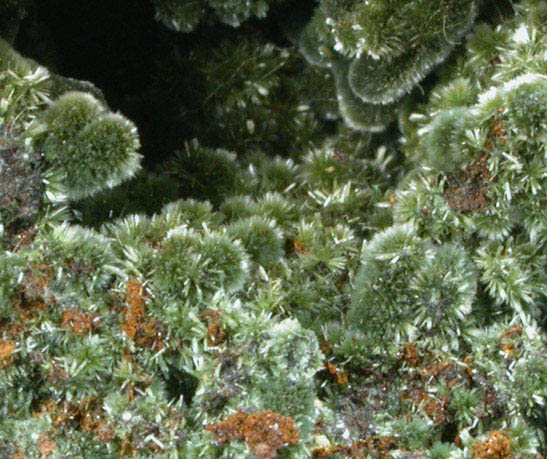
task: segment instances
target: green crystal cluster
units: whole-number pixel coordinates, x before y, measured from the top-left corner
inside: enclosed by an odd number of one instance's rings
[[[395,117],[399,108],[417,86],[437,65],[445,60],[454,47],[469,30],[477,14],[478,2],[474,0],[455,1],[405,1],[381,0],[371,1],[349,0],[321,0],[312,19],[298,38],[299,49],[311,64],[331,69],[335,79],[337,96],[340,111],[346,123],[353,129],[374,132],[382,132]]]
[[[196,138],[188,140],[154,171],[142,170],[138,127],[121,113],[114,113],[93,84],[64,78],[16,52],[11,44],[16,16],[0,26],[0,114],[0,456],[8,458],[125,457],[199,458],[425,457],[430,458],[541,458],[546,453],[547,397],[546,297],[547,217],[547,10],[542,0],[523,0],[513,5],[510,14],[489,21],[479,14],[481,3],[474,0],[321,0],[308,23],[289,33],[295,46],[274,45],[253,32],[211,44],[197,43],[190,64],[173,62],[161,74],[174,101],[183,64],[194,66],[200,110],[192,125]],[[214,26],[213,17],[234,27],[254,16],[262,18],[281,1],[156,1],[157,19],[180,32]],[[6,14],[24,11],[23,2],[0,1],[0,10]],[[419,84],[429,74],[426,91]]]
[[[253,17],[260,18],[264,18],[267,14],[271,6],[282,3],[284,0],[170,0],[153,0],[156,10],[156,18],[168,27],[176,31],[183,32],[191,32],[203,21],[209,21],[216,20],[233,27],[238,27],[244,22]]]

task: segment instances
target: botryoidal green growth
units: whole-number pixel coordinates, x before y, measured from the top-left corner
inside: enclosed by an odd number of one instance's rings
[[[230,0],[153,0],[156,10],[156,19],[160,21],[168,27],[176,31],[183,32],[191,32],[203,21],[214,21],[215,19],[230,26],[236,27],[240,25],[251,17],[264,18],[272,5],[282,3],[283,0],[250,0],[244,1]]]
[[[311,64],[331,69],[336,81],[336,91],[340,112],[345,122],[354,129],[371,132],[382,132],[393,119],[402,102],[435,67],[445,60],[471,27],[478,12],[480,2],[473,0],[460,1],[446,0],[435,2],[428,0],[409,2],[405,1],[373,0],[364,2],[351,0],[322,0],[317,7],[312,19],[300,35],[297,42],[302,53]]]
[[[307,79],[275,71],[278,66],[301,69],[295,57],[252,40],[221,45],[216,54],[223,63],[229,48],[252,58],[245,71],[248,83],[218,88],[225,71],[204,55],[200,72],[210,75],[212,109],[224,147],[197,139],[188,141],[153,175],[136,175],[140,168],[139,138],[134,123],[113,111],[81,82],[65,82],[0,41],[0,403],[0,457],[74,457],[289,458],[366,456],[466,458],[488,456],[537,458],[547,450],[544,436],[547,371],[545,325],[547,68],[544,2],[526,0],[515,6],[515,16],[498,25],[476,24],[463,42],[461,52],[440,73],[427,98],[371,114],[375,130],[392,119],[398,122],[400,142],[354,131],[339,123],[329,135],[319,136],[312,103],[300,112],[294,108],[304,99],[283,102],[278,109],[291,115],[293,139],[275,139],[275,112],[270,125],[257,125],[276,105],[272,94],[285,86],[295,91]],[[409,58],[408,43],[432,40],[441,19],[447,22],[440,43],[461,38],[454,25],[471,26],[477,6],[471,2],[436,2],[441,16],[432,15],[429,27],[413,18],[420,7],[431,14],[431,2],[321,2],[311,24],[323,32],[316,44],[330,42],[331,50],[316,49],[316,64],[328,54],[338,93],[346,94],[339,111],[351,129],[362,99],[345,76],[351,59],[370,59],[379,66]],[[173,200],[155,212],[122,212],[120,218],[93,220],[93,211],[126,184],[145,190],[167,188]],[[78,225],[72,202],[85,202],[80,207],[90,226]],[[438,59],[425,43],[416,50]],[[117,199],[139,194],[125,190]]]

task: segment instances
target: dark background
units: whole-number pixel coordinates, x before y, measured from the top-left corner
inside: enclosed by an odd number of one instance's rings
[[[291,46],[282,30],[280,20],[289,17],[300,22],[308,21],[315,5],[314,1],[289,1],[284,9],[278,7],[264,20],[250,20],[237,29],[219,23],[200,25],[193,33],[176,33],[155,20],[155,8],[150,0],[96,0],[92,1],[52,0],[40,0],[29,7],[29,14],[22,24],[15,46],[21,53],[36,60],[62,76],[90,81],[102,90],[111,109],[122,113],[138,125],[145,165],[150,168],[164,160],[186,140],[194,137],[191,125],[185,124],[180,112],[182,106],[189,111],[196,102],[195,94],[200,91],[199,84],[193,77],[191,68],[185,68],[184,64],[195,43],[206,43],[214,47],[216,42],[228,36],[258,32],[267,40],[282,46]],[[176,95],[171,88],[162,87],[160,67],[172,61],[174,54],[180,61],[180,86]]]
[[[238,29],[217,22],[203,23],[192,33],[176,33],[155,20],[155,9],[151,0],[29,0],[28,15],[23,22],[15,44],[17,50],[63,76],[90,81],[102,90],[111,109],[121,112],[138,126],[145,168],[152,169],[166,159],[187,140],[196,137],[191,121],[193,111],[199,113],[200,81],[189,63],[189,56],[198,44],[214,47],[221,39],[256,34],[279,46],[292,46],[284,31],[288,26],[297,28],[309,20],[318,1],[313,0],[288,0],[281,6],[275,6],[265,20],[248,20]],[[495,23],[500,17],[511,13],[510,0],[484,0],[480,20]],[[166,66],[176,73],[176,89],[172,79],[167,84],[162,78]],[[427,86],[434,82],[430,78],[422,83]]]

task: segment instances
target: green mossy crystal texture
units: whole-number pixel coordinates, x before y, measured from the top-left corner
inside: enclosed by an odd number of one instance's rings
[[[403,1],[381,0],[360,1],[354,0],[322,0],[316,9],[313,18],[302,32],[297,42],[302,53],[311,64],[331,69],[335,77],[337,97],[341,115],[349,126],[357,130],[372,132],[380,132],[386,129],[404,100],[437,65],[445,61],[471,27],[478,13],[479,4],[476,0],[460,1]]]
[[[167,160],[150,170],[143,166],[140,135],[133,121],[109,108],[100,90],[89,83],[61,77],[15,51],[13,37],[24,14],[24,2],[2,1],[0,29],[0,168],[0,458],[82,457],[241,458],[541,458],[546,454],[547,326],[547,38],[545,1],[523,0],[507,7],[512,13],[486,20],[479,1],[320,0],[289,46],[271,43],[259,30],[278,8],[291,6],[291,1],[154,1],[158,20],[188,37],[223,23],[234,27],[220,40],[196,43],[187,63],[174,60],[158,71],[174,104],[186,78],[197,82],[189,132]]]
[[[203,21],[217,20],[233,27],[237,27],[250,18],[255,17],[264,19],[272,6],[280,3],[284,0],[247,0],[243,1],[233,0],[153,0],[156,10],[156,19],[160,21],[166,26],[178,32],[191,32]]]

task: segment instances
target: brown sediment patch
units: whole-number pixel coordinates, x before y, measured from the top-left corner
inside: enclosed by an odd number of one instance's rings
[[[421,363],[422,359],[418,352],[416,343],[412,343],[403,346],[402,353],[397,359],[401,360],[411,367],[417,367]]]
[[[41,455],[45,457],[49,457],[58,447],[57,443],[53,440],[51,438],[47,433],[43,433],[39,436],[38,445],[38,450]]]
[[[61,404],[57,404],[53,399],[47,399],[42,401],[33,416],[37,418],[48,416],[51,420],[55,429],[59,429],[68,424],[79,427],[81,430],[92,433],[102,442],[109,442],[114,436],[113,431],[109,428],[107,423],[104,419],[105,413],[98,398],[93,397],[73,402],[66,401]]]
[[[377,436],[368,438],[362,441],[358,441],[346,446],[340,445],[318,448],[313,451],[313,458],[327,458],[335,454],[340,454],[355,459],[364,459],[372,456],[368,456],[362,451],[365,451],[369,454],[375,454],[371,457],[377,457],[381,459],[389,459],[389,451],[397,447],[397,440],[395,437],[387,436]]]
[[[211,432],[215,435],[215,442],[222,444],[234,440],[243,440],[258,459],[273,459],[278,457],[278,451],[285,447],[295,445],[299,440],[299,435],[292,419],[270,411],[249,414],[241,411],[240,411],[223,421],[205,426],[207,430]]]
[[[338,367],[337,367],[333,364],[329,362],[326,362],[326,366],[329,373],[335,377],[336,379],[337,384],[342,385],[344,385],[348,383],[349,379],[348,374]]]
[[[288,251],[293,253],[304,254],[308,252],[309,252],[309,248],[305,246],[303,242],[296,238],[289,238],[286,243]]]
[[[402,398],[409,400],[421,407],[422,410],[430,417],[434,419],[437,424],[444,424],[448,419],[449,399],[445,396],[438,398],[428,393],[422,389],[418,389],[416,390],[406,390],[402,392]]]
[[[223,327],[220,311],[211,309],[204,312],[202,316],[207,322],[207,336],[209,344],[213,346],[218,346],[225,340],[226,336],[226,332]]]
[[[96,329],[99,324],[99,315],[95,313],[87,314],[83,312],[72,309],[64,310],[62,316],[61,327],[75,334],[84,334]]]
[[[143,284],[136,279],[130,279],[127,284],[127,289],[125,303],[125,307],[123,310],[123,321],[121,326],[122,330],[140,346],[149,347],[155,347],[160,350],[164,348],[163,338],[164,332],[164,328],[159,322],[154,319],[145,320],[146,314],[146,308],[145,304],[147,295]]]
[[[13,354],[16,349],[15,345],[10,341],[6,340],[0,340],[0,370],[8,366],[12,363],[13,359]]]
[[[501,348],[501,352],[508,358],[514,357],[515,347],[519,347],[518,339],[523,331],[522,327],[514,326],[507,329],[503,334],[500,340]]]
[[[488,187],[492,180],[487,161],[487,156],[482,154],[469,166],[459,173],[451,174],[447,177],[447,182],[444,196],[447,202],[453,210],[464,214],[484,210],[489,202],[488,193]]]
[[[502,432],[495,430],[489,432],[489,436],[485,441],[476,443],[473,447],[473,458],[480,459],[512,459],[513,457],[511,450],[511,439],[503,434]]]

